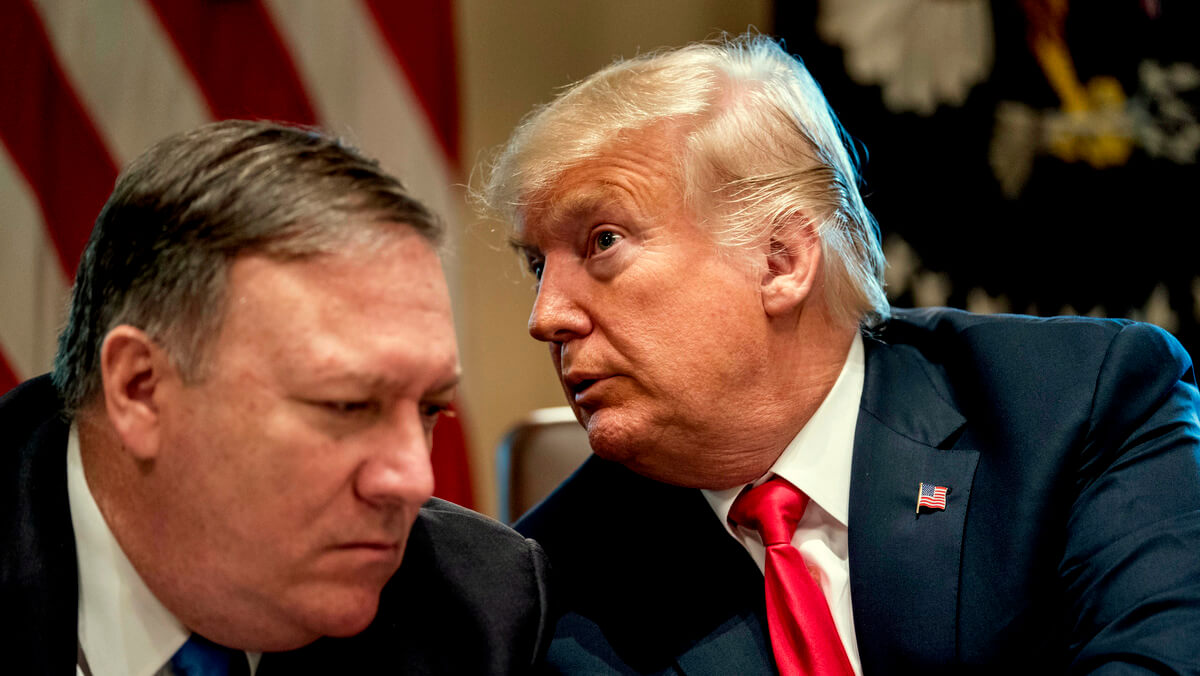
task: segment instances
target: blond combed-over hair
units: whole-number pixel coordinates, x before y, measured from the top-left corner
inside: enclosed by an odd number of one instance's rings
[[[545,199],[564,172],[595,157],[630,133],[672,121],[685,131],[683,148],[675,160],[685,204],[722,244],[735,248],[759,247],[778,241],[783,228],[813,227],[823,248],[825,295],[835,319],[871,326],[887,318],[890,311],[883,287],[884,262],[878,227],[862,201],[857,153],[807,68],[767,36],[748,34],[648,54],[614,63],[566,89],[563,93],[525,118],[493,161],[476,196],[490,216],[519,227],[527,212]]]

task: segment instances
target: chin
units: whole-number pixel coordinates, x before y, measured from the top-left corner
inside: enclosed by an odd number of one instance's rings
[[[610,409],[603,409],[590,415],[585,425],[588,435],[589,444],[593,452],[602,458],[629,466],[640,453],[640,446],[645,443],[646,435],[640,431],[640,425],[633,424],[618,412]]]
[[[655,438],[655,433],[663,428],[657,426],[636,424],[623,416],[619,417],[609,410],[604,410],[594,415],[587,426],[589,442],[594,453],[601,458],[621,464],[637,474],[661,482],[677,485],[688,485],[688,478],[679,472],[687,464],[682,462],[678,452],[662,445],[662,439]]]
[[[641,476],[664,483],[689,488],[717,489],[744,483],[728,475],[726,467],[706,467],[699,463],[698,440],[679,435],[677,426],[674,430],[676,434],[663,434],[673,429],[669,425],[636,420],[607,409],[596,413],[588,422],[587,427],[590,445],[597,456],[622,465]]]
[[[349,637],[360,633],[370,625],[378,613],[380,592],[377,588],[373,592],[367,591],[343,592],[336,598],[325,599],[324,602],[315,602],[310,606],[306,625],[321,636],[340,637]]]

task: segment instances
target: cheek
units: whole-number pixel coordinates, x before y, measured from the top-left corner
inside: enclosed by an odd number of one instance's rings
[[[328,500],[329,486],[338,481],[339,468],[330,463],[339,456],[328,448],[329,443],[316,438],[305,422],[275,409],[248,407],[231,415],[211,419],[208,428],[197,430],[198,441],[194,443],[200,456],[195,471],[203,475],[209,495],[220,496],[235,509],[246,509],[242,516],[247,526],[266,527],[315,518],[317,511],[314,505]]]
[[[666,340],[677,349],[691,350],[695,356],[713,357],[712,351],[725,351],[743,344],[762,325],[764,317],[760,299],[755,290],[728,278],[696,276],[684,284],[662,289],[654,299],[655,310],[644,314],[644,324],[648,330],[664,334]],[[724,354],[726,361],[737,357],[733,354]]]

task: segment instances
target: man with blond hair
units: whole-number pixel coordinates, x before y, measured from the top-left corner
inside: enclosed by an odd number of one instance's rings
[[[885,298],[879,232],[859,193],[857,158],[819,88],[802,64],[766,37],[748,37],[664,51],[613,64],[572,87],[522,122],[493,165],[480,195],[498,217],[513,223],[515,244],[539,282],[528,329],[548,345],[565,393],[588,435],[595,455],[516,527],[544,545],[567,597],[548,659],[563,672],[851,674],[984,671],[1032,668],[1050,673],[1187,671],[1200,662],[1200,429],[1192,361],[1172,337],[1148,324],[1075,318],[985,317],[947,309],[893,310]]]

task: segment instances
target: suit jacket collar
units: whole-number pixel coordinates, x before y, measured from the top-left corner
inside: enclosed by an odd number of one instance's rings
[[[887,672],[896,659],[943,665],[955,659],[959,576],[964,523],[979,452],[955,447],[966,421],[953,402],[950,388],[941,371],[912,346],[894,345],[866,337],[866,376],[854,444],[849,522],[849,545],[851,588],[857,636],[864,673]],[[946,510],[916,512],[919,484],[925,482],[949,488]]]
[[[76,555],[66,485],[66,451],[68,423],[61,413],[61,403],[48,377],[42,376],[20,386],[0,400],[0,429],[6,437],[6,447],[0,455],[0,608],[0,651],[9,667],[15,657],[15,673],[74,674],[77,649],[77,582]]]

